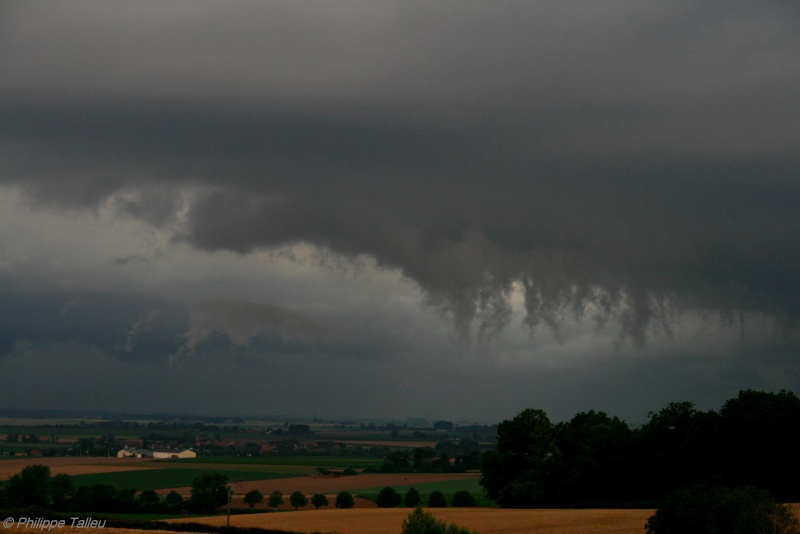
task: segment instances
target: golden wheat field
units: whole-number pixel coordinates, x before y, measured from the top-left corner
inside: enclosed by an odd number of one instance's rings
[[[653,514],[655,510],[613,510],[603,509],[581,510],[551,510],[547,509],[523,510],[479,508],[466,509],[447,508],[429,510],[438,518],[447,522],[453,522],[482,534],[596,534],[643,534],[645,521]],[[331,509],[232,516],[231,526],[270,528],[301,532],[335,532],[339,534],[400,534],[403,520],[409,515],[410,509],[388,509],[373,508],[343,510]],[[225,525],[226,516],[171,520],[177,522],[197,522],[215,525]]]
[[[69,532],[77,534],[80,533],[85,534],[89,532],[92,534],[176,534],[172,531],[156,530],[130,529],[106,528],[94,528],[90,529],[74,527],[74,528],[68,525],[62,529],[58,529],[57,532]],[[50,532],[55,532],[55,529]]]

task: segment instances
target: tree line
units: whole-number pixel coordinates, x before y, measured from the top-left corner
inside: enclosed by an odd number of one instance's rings
[[[0,509],[20,510],[34,509],[58,512],[179,514],[186,512],[198,514],[215,514],[219,507],[228,503],[231,488],[228,476],[217,472],[203,472],[193,479],[190,496],[188,500],[173,490],[163,497],[153,490],[138,491],[131,488],[118,488],[104,484],[75,487],[70,476],[66,474],[51,475],[50,469],[47,465],[35,464],[26,467],[10,478],[5,488],[0,487]],[[335,508],[353,508],[355,499],[349,492],[343,491],[336,495]],[[259,490],[253,489],[244,495],[243,502],[252,508],[266,500]],[[289,502],[295,509],[307,505],[308,499],[302,491],[295,491],[289,497]],[[268,507],[275,508],[284,503],[282,492],[274,491],[267,499]],[[316,508],[329,505],[327,497],[320,493],[312,496],[311,503]]]
[[[800,399],[793,393],[785,390],[775,393],[747,390],[725,402],[719,411],[700,411],[690,402],[675,402],[648,416],[647,424],[633,430],[624,421],[601,412],[590,411],[577,414],[570,421],[554,424],[543,410],[528,409],[499,425],[495,450],[484,453],[481,458],[481,484],[488,496],[502,506],[517,507],[604,505],[659,503],[677,490],[709,480],[716,480],[730,486],[750,486],[763,489],[779,501],[792,502],[800,501],[800,457],[796,453],[795,430],[800,422]]]

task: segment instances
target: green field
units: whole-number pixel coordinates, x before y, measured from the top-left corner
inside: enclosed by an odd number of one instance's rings
[[[241,457],[216,456],[207,456],[194,458],[170,460],[168,461],[184,464],[233,464],[279,466],[291,466],[353,468],[362,468],[372,466],[380,466],[384,460],[377,458],[349,457]]]
[[[159,489],[190,486],[195,477],[206,471],[205,469],[187,468],[169,468],[167,469],[159,469],[106,473],[86,475],[75,475],[71,477],[75,487],[89,486],[97,484],[110,485],[116,488],[133,488],[137,490]],[[247,481],[256,480],[267,480],[300,476],[304,474],[294,474],[283,472],[271,472],[259,470],[213,470],[215,471],[227,476],[232,480],[242,479]]]

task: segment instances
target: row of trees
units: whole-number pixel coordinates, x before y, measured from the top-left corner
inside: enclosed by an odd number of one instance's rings
[[[386,487],[381,490],[377,496],[376,501],[377,506],[383,508],[393,508],[398,506],[402,503],[406,507],[414,508],[422,505],[422,498],[418,491],[412,487],[406,492],[405,496],[401,496],[396,490],[391,487]],[[476,507],[476,499],[467,490],[462,490],[455,493],[452,500],[452,507]],[[427,503],[428,508],[442,508],[448,505],[445,495],[440,491],[436,490],[430,494]]]
[[[481,483],[487,495],[501,505],[511,507],[557,506],[661,501],[676,490],[715,477],[731,486],[753,486],[765,489],[777,499],[795,502],[800,499],[800,459],[795,450],[794,430],[800,421],[800,399],[791,392],[770,393],[747,390],[725,403],[720,411],[700,411],[690,402],[672,403],[657,413],[650,413],[648,422],[642,428],[633,429],[616,417],[593,411],[578,414],[568,422],[553,424],[542,410],[528,409],[499,425],[496,450],[483,454]]]
[[[336,508],[348,509],[354,507],[354,498],[349,492],[343,491],[337,495],[335,502]],[[289,499],[290,505],[297,509],[308,504],[308,499],[304,493],[300,491],[295,491],[290,495]],[[264,498],[259,490],[255,489],[247,493],[244,497],[244,502],[252,508],[256,505],[264,502]],[[283,504],[283,494],[277,490],[272,492],[267,501],[268,507],[275,508]],[[317,509],[323,506],[328,506],[329,502],[325,494],[318,493],[311,496],[311,504]]]

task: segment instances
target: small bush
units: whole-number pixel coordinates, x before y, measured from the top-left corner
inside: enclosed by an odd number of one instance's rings
[[[460,490],[454,494],[452,501],[452,507],[476,507],[476,500],[474,496],[465,490]]]
[[[431,508],[447,507],[447,501],[445,495],[440,491],[436,490],[431,493],[428,500],[428,507]]]
[[[437,519],[429,512],[424,511],[419,507],[409,514],[402,524],[401,534],[476,534],[465,527],[460,527],[454,523],[446,523]]]
[[[339,509],[350,509],[354,507],[354,499],[351,493],[345,491],[341,491],[337,496],[335,502],[335,507]]]
[[[411,508],[417,507],[421,502],[421,498],[419,493],[416,489],[412,487],[407,492],[404,498],[403,502],[404,506]]]
[[[710,482],[692,486],[674,493],[668,497],[666,504],[650,517],[645,526],[648,534],[800,534],[800,528],[797,521],[786,506],[775,501],[766,491],[754,487],[740,488],[730,488],[719,482]]]
[[[376,503],[379,508],[391,508],[395,507],[401,503],[403,499],[397,491],[390,487],[384,487],[379,493],[376,499]]]

